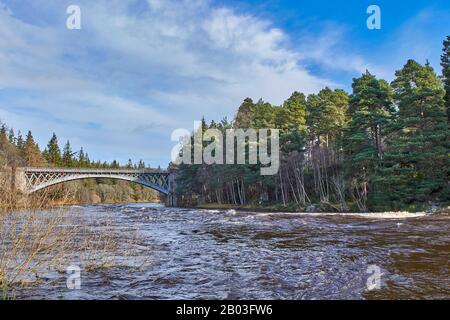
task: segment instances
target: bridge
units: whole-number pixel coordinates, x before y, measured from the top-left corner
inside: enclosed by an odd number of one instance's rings
[[[172,195],[174,180],[171,173],[167,172],[151,170],[114,169],[83,169],[61,168],[30,168],[24,167],[22,168],[16,168],[14,187],[26,194],[30,194],[42,189],[58,184],[70,181],[94,178],[99,178],[116,179],[133,182],[156,190],[166,195]]]

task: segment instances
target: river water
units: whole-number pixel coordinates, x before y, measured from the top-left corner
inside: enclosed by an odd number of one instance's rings
[[[168,208],[155,204],[125,204],[118,205],[75,206],[69,208],[69,212],[79,224],[101,233],[105,227],[114,232],[122,242],[119,252],[114,252],[115,264],[107,268],[88,270],[81,266],[81,289],[72,291],[66,287],[67,275],[63,272],[50,272],[38,284],[15,291],[16,299],[255,299],[430,299],[441,298],[450,299],[450,216],[397,214],[347,215],[260,213],[242,212],[231,210],[207,210]]]

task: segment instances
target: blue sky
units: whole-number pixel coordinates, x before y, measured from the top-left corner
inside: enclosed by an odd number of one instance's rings
[[[233,116],[241,101],[247,96],[279,104],[295,90],[307,93],[316,92],[326,86],[351,90],[351,79],[358,76],[367,69],[389,82],[409,57],[423,63],[428,59],[440,74],[439,61],[442,41],[450,32],[450,5],[448,1],[367,1],[363,0],[329,1],[273,1],[198,0],[184,1],[162,0],[73,0],[69,1],[27,0],[0,0],[0,119],[17,130],[25,131],[31,129],[41,146],[45,146],[52,133],[56,132],[62,145],[69,138],[75,150],[83,146],[93,159],[111,160],[116,159],[124,163],[131,157],[135,161],[141,159],[153,165],[166,166],[170,158],[170,152],[175,143],[170,140],[171,131],[178,128],[192,128],[193,122],[205,115],[208,120]],[[369,30],[366,26],[366,9],[371,3],[381,7],[382,30]],[[82,30],[68,30],[65,25],[67,17],[66,8],[72,4],[80,5]]]

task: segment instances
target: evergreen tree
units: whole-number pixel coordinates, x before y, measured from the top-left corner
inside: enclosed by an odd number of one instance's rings
[[[251,124],[253,121],[253,114],[255,106],[252,99],[250,98],[246,98],[240,106],[238,110],[234,124],[236,128],[249,128]]]
[[[218,127],[217,123],[213,120],[212,120],[210,124],[209,128],[217,129]]]
[[[307,113],[306,100],[304,93],[294,92],[289,99],[287,99],[277,113],[276,118],[277,128],[279,128],[282,133],[289,133],[296,132],[301,134],[305,134],[307,129],[306,122]]]
[[[441,56],[442,76],[443,76],[444,88],[446,92],[445,99],[446,108],[447,116],[448,121],[450,122],[450,36],[447,36],[446,40],[444,40],[443,45],[443,52]]]
[[[329,88],[325,88],[316,95],[315,94],[308,96],[307,107],[307,124],[309,129],[310,139],[317,144],[323,144],[328,145],[337,139],[341,134],[343,129],[346,124],[348,117],[346,113],[349,101],[349,97],[347,93],[342,90],[332,90]]]
[[[57,137],[55,133],[53,133],[52,137],[49,142],[46,149],[46,158],[49,164],[54,165],[52,166],[57,166],[61,165],[61,151],[59,146]]]
[[[274,107],[271,104],[260,99],[254,106],[250,114],[248,115],[251,120],[247,127],[241,126],[241,128],[249,128],[258,129],[275,128],[276,119],[276,115]]]
[[[366,202],[368,198],[369,192],[374,175],[384,155],[383,140],[383,132],[392,116],[393,110],[391,97],[392,93],[391,89],[385,80],[378,80],[367,71],[360,78],[354,79],[352,86],[353,92],[350,98],[348,111],[348,115],[351,119],[348,124],[344,137],[344,147],[346,159],[345,164],[347,178],[350,182],[350,187],[353,197],[357,204],[360,210],[367,210]]]
[[[9,143],[8,140],[6,125],[2,125],[2,127],[0,129],[0,148],[1,150],[5,150],[7,147]]]
[[[63,166],[68,167],[72,167],[74,163],[73,158],[73,154],[72,149],[70,143],[70,141],[67,141],[65,145],[63,150],[62,161]]]
[[[113,160],[110,167],[113,169],[118,169],[120,168],[120,164],[115,160]]]
[[[126,167],[130,169],[134,168],[133,167],[133,163],[131,159],[129,159]]]
[[[11,145],[15,145],[16,141],[15,134],[14,135],[14,130],[11,128],[9,131],[8,140]]]
[[[447,183],[448,153],[448,129],[444,99],[445,93],[437,76],[430,65],[423,66],[412,60],[408,60],[404,67],[396,72],[396,78],[392,83],[395,99],[398,106],[398,117],[392,127],[388,141],[388,151],[386,155],[385,164],[381,173],[380,182],[387,198],[397,205],[419,202],[423,202],[432,198],[435,193],[442,192]]]
[[[89,168],[91,165],[91,161],[89,156],[88,153],[85,153],[85,158],[84,167]]]
[[[28,166],[39,166],[44,164],[45,160],[42,155],[40,151],[38,146],[34,140],[34,139],[30,130],[26,137],[22,153],[25,161],[26,162]]]
[[[25,143],[22,136],[21,131],[18,131],[16,142],[16,146],[19,151],[22,151],[24,147],[24,143]]]
[[[355,79],[352,86],[353,90],[349,103],[348,115],[351,119],[348,125],[347,132],[347,140],[350,144],[350,155],[359,158],[361,154],[365,154],[370,158],[379,159],[383,159],[383,131],[389,122],[394,112],[394,108],[392,102],[392,91],[388,83],[383,80],[378,80],[367,71],[362,77]]]
[[[82,167],[81,168],[85,166],[86,164],[86,159],[84,151],[82,146],[80,150],[78,153],[78,167]]]

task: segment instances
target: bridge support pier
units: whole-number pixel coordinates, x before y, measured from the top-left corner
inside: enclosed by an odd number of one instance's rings
[[[169,207],[177,207],[177,199],[176,195],[172,194],[170,194],[166,196],[166,206]]]
[[[24,169],[22,168],[14,168],[14,169],[12,173],[11,187],[15,190],[17,190],[23,193],[27,193],[27,182]]]
[[[166,206],[171,207],[176,207],[178,206],[176,192],[175,194],[176,188],[176,182],[175,177],[176,179],[176,172],[173,170],[169,170],[170,173],[168,181],[169,188],[169,192],[166,197]]]

